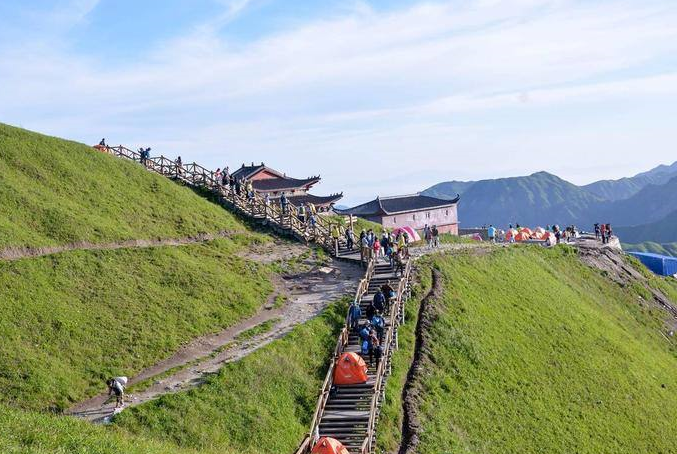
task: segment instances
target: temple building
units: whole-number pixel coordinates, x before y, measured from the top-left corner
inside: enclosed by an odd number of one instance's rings
[[[244,165],[232,173],[232,176],[237,179],[243,179],[252,182],[253,187],[256,192],[262,195],[268,194],[270,198],[275,199],[280,197],[285,194],[289,202],[295,206],[299,206],[303,204],[312,203],[320,211],[328,211],[332,209],[334,204],[342,198],[342,193],[334,194],[327,196],[319,196],[311,194],[308,191],[321,180],[320,176],[314,176],[303,179],[298,179],[289,177],[267,166],[263,163],[256,165],[252,164],[248,166]]]
[[[380,224],[384,227],[390,229],[408,226],[418,230],[424,229],[425,225],[437,227],[440,233],[450,233],[458,236],[459,225],[457,207],[460,196],[450,200],[445,200],[419,194],[388,197],[378,197],[374,200],[345,210],[340,210],[341,214],[357,216]]]

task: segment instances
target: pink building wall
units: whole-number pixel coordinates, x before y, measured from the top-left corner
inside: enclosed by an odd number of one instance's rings
[[[422,230],[426,224],[430,226],[436,225],[440,233],[449,233],[458,235],[458,220],[457,205],[453,205],[448,207],[430,209],[384,216],[378,219],[371,219],[380,223],[386,228],[391,229],[395,227],[409,226],[417,230]]]

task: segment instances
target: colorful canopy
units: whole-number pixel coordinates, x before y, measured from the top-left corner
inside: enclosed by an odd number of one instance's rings
[[[405,227],[400,227],[396,228],[393,230],[393,234],[396,235],[400,232],[405,232],[409,235],[409,240],[413,242],[415,241],[419,241],[422,239],[421,238],[414,228],[413,228],[409,226],[403,226]]]

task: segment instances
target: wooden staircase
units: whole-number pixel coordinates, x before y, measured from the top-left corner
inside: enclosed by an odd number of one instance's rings
[[[390,373],[392,355],[397,346],[397,327],[404,322],[404,305],[410,295],[410,285],[411,261],[407,261],[404,271],[397,277],[387,262],[378,263],[372,258],[367,261],[365,276],[358,285],[354,299],[362,308],[363,317],[360,324],[367,322],[364,315],[378,288],[389,280],[396,291],[396,296],[384,316],[386,324],[382,341],[383,355],[380,363],[369,365],[367,382],[362,384],[337,386],[333,384],[334,369],[339,356],[345,352],[360,352],[359,334],[350,330],[348,316],[337,341],[321,391],[309,431],[296,454],[309,454],[320,437],[327,436],[341,441],[351,453],[370,454],[374,452],[376,428],[385,391],[385,382]],[[220,203],[244,216],[268,226],[280,233],[288,234],[306,243],[312,242],[324,248],[337,258],[360,262],[359,251],[348,251],[342,230],[338,243],[332,238],[330,222],[320,216],[316,217],[316,224],[314,228],[300,220],[295,206],[289,204],[285,211],[276,203],[268,203],[257,193],[251,199],[245,194],[237,194],[234,188],[226,188],[217,182],[213,172],[195,163],[180,165],[176,162],[163,156],[142,159],[139,153],[122,146],[95,146],[97,150],[140,163],[149,170],[210,194]],[[368,354],[364,359],[369,364]]]
[[[397,327],[404,322],[404,305],[410,294],[409,280],[411,269],[411,262],[407,262],[403,275],[395,275],[389,263],[377,263],[371,259],[365,277],[358,287],[355,298],[361,307],[363,315],[360,325],[366,322],[365,312],[379,287],[388,281],[397,284],[397,295],[384,317],[386,322],[382,345],[384,349],[383,356],[379,364],[369,364],[369,355],[361,355],[360,341],[358,333],[351,330],[346,319],[346,324],[340,334],[321,392],[308,436],[301,445],[296,454],[308,454],[319,439],[326,436],[339,440],[351,453],[370,454],[374,452],[376,429],[385,392],[385,382],[391,371],[392,354],[397,347]],[[368,365],[368,379],[366,383],[351,385],[333,385],[333,373],[338,359],[343,352],[356,352],[362,356]]]

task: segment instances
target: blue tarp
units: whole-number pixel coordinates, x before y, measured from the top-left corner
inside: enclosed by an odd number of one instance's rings
[[[627,253],[637,258],[649,269],[656,274],[664,276],[669,276],[677,274],[677,258],[653,253],[635,252],[629,252]]]

